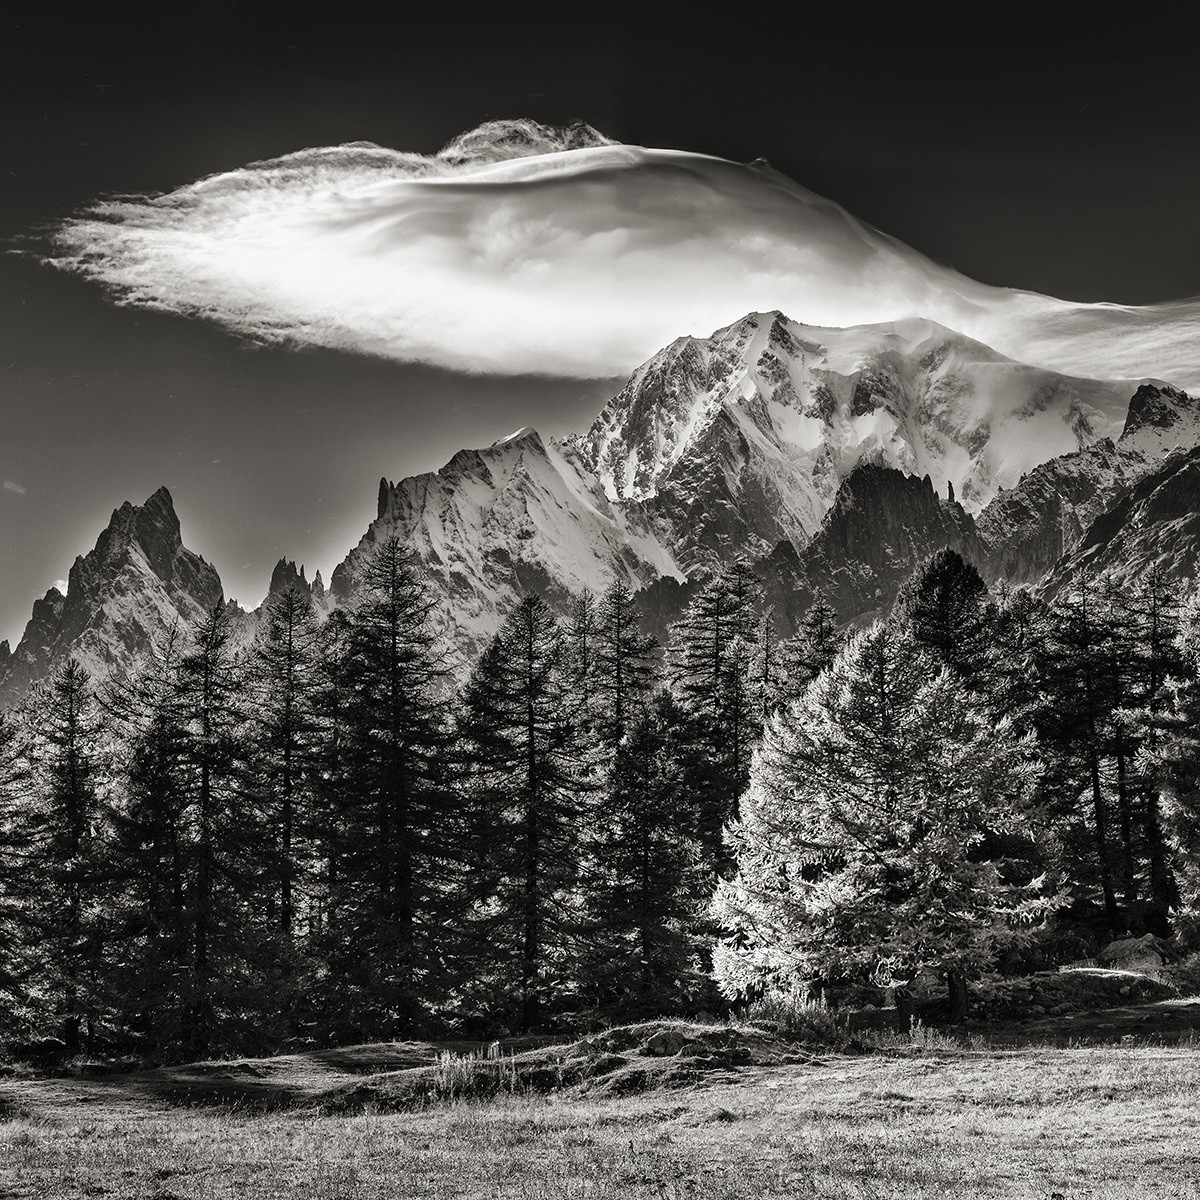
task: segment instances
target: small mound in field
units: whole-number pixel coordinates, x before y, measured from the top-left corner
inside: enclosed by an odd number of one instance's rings
[[[753,1026],[700,1025],[681,1021],[657,1021],[611,1029],[571,1043],[545,1046],[507,1055],[499,1048],[465,1055],[443,1050],[430,1065],[375,1075],[331,1090],[319,1099],[322,1110],[329,1113],[347,1113],[366,1109],[401,1110],[464,1099],[485,1099],[501,1094],[568,1092],[578,1095],[627,1095],[660,1088],[680,1087],[701,1082],[706,1076],[747,1066],[814,1061],[784,1039]]]

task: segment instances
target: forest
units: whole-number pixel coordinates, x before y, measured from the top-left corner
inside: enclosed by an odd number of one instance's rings
[[[920,980],[941,987],[955,1019],[968,1012],[975,983],[1083,959],[1116,936],[1149,932],[1189,945],[1200,928],[1200,604],[1153,570],[1136,584],[1084,577],[1051,603],[1024,589],[989,590],[975,568],[948,549],[924,562],[883,619],[848,629],[818,600],[793,636],[781,640],[748,566],[724,567],[699,586],[662,647],[644,631],[633,592],[622,582],[558,615],[536,594],[524,596],[464,678],[448,671],[444,615],[403,543],[387,539],[365,565],[354,602],[319,619],[306,593],[290,587],[268,598],[252,645],[238,647],[226,605],[169,639],[131,680],[97,683],[72,659],[0,721],[0,1044],[10,1051],[158,1063],[422,1036],[495,1037],[506,1033],[590,1028],[652,1016],[715,1014],[768,995],[901,1003]]]

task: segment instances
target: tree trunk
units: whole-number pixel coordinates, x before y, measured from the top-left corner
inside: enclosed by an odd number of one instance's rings
[[[1101,787],[1098,758],[1093,753],[1090,757],[1090,767],[1095,835],[1105,909],[1110,931],[1114,934],[1124,931],[1124,921],[1117,903],[1114,891],[1108,842],[1108,824]]]
[[[949,1019],[951,1023],[961,1023],[969,1016],[969,993],[965,974],[957,970],[948,970],[947,975],[949,1006]]]

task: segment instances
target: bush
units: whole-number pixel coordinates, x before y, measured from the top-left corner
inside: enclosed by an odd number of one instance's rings
[[[451,1101],[466,1099],[486,1099],[501,1093],[515,1093],[522,1089],[518,1069],[513,1057],[504,1056],[498,1043],[494,1043],[484,1051],[461,1055],[448,1051],[440,1052],[435,1061],[429,1095],[430,1100]]]
[[[1169,965],[1160,970],[1163,981],[1175,989],[1179,995],[1185,997],[1200,996],[1200,953],[1194,953],[1181,961]]]
[[[847,1020],[841,1019],[822,1003],[794,993],[768,993],[748,1005],[743,1018],[750,1023],[768,1027],[782,1035],[798,1042],[836,1048],[843,1048],[850,1040]]]
[[[925,1026],[919,1018],[912,1016],[907,1033],[894,1029],[866,1030],[860,1036],[861,1043],[868,1049],[886,1051],[905,1050],[928,1051],[963,1050],[963,1043],[955,1037]]]

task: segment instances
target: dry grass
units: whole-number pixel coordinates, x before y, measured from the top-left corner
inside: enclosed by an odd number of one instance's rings
[[[1196,1096],[1200,1049],[1186,1045],[968,1051],[916,1046],[904,1055],[829,1058],[821,1065],[754,1066],[682,1088],[616,1099],[502,1094],[486,1102],[464,1101],[402,1113],[323,1117],[310,1108],[262,1113],[227,1107],[175,1108],[142,1092],[52,1081],[4,1085],[9,1117],[0,1121],[0,1196],[6,1200],[93,1196],[147,1200],[290,1200],[408,1200],[459,1197],[509,1197],[525,1200],[639,1200],[644,1197],[715,1200],[749,1197],[1200,1197],[1200,1148]]]

